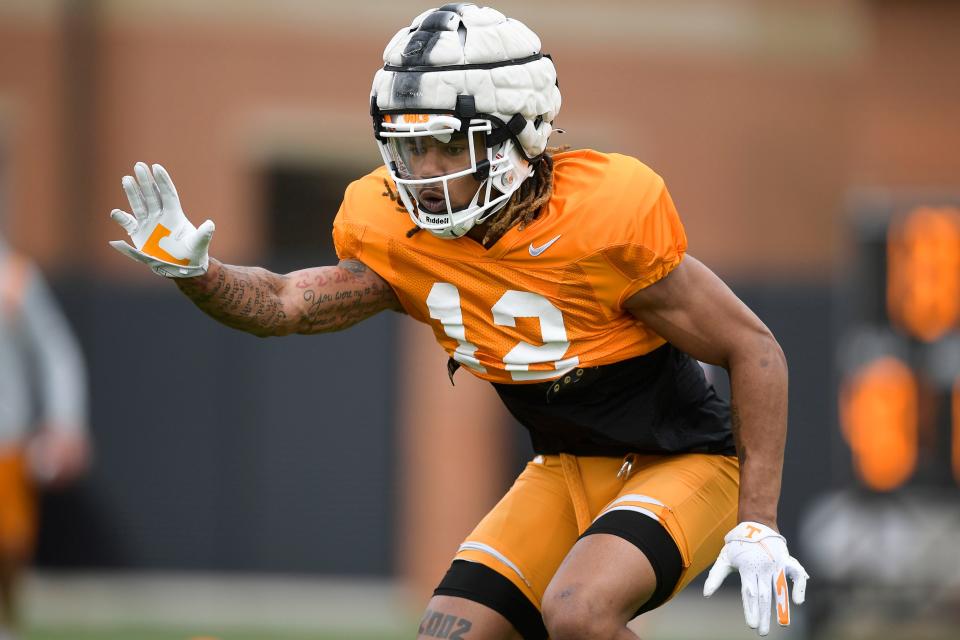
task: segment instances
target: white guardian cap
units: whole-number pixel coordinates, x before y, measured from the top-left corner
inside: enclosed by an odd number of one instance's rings
[[[502,208],[521,183],[533,173],[533,166],[543,154],[561,103],[554,64],[548,55],[542,53],[540,39],[529,28],[491,8],[467,3],[453,3],[424,12],[392,38],[384,52],[384,66],[375,75],[371,95],[371,112],[377,142],[400,197],[415,224],[442,238],[458,238]],[[477,191],[466,205],[451,202],[451,181],[472,177]]]

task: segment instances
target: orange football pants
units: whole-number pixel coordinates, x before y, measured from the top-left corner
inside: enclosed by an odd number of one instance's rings
[[[563,454],[536,457],[529,463],[508,492],[484,518],[460,547],[455,559],[481,563],[506,577],[539,609],[547,586],[563,560],[580,536],[594,520],[611,510],[630,510],[658,520],[666,529],[679,549],[684,568],[671,598],[714,562],[723,545],[723,536],[736,525],[739,484],[739,467],[736,457],[704,454],[658,455],[630,454],[631,467],[628,474],[623,458],[575,456]]]

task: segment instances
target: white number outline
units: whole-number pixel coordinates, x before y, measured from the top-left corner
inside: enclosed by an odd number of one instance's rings
[[[474,355],[479,347],[466,340],[459,290],[453,284],[442,282],[436,282],[432,287],[426,301],[432,319],[439,320],[447,336],[456,340],[458,344],[452,356],[454,360],[482,373],[486,373],[486,369]]]
[[[516,318],[538,318],[543,344],[535,345],[521,340],[503,357],[504,369],[510,372],[513,381],[547,380],[561,376],[579,364],[579,356],[563,358],[570,346],[561,311],[542,295],[514,290],[507,290],[491,309],[493,324],[501,326],[516,327]],[[426,301],[431,318],[440,321],[446,335],[457,341],[458,345],[452,354],[453,359],[481,373],[485,373],[486,369],[474,355],[478,347],[467,340],[458,287],[450,283],[436,282],[432,287]],[[552,362],[554,370],[530,370],[530,365]]]

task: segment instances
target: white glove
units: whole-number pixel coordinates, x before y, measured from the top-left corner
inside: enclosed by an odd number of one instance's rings
[[[208,249],[215,226],[211,220],[207,220],[196,229],[184,214],[173,182],[166,170],[159,164],[153,164],[152,171],[144,162],[137,162],[134,168],[136,177],[124,176],[122,184],[134,215],[115,208],[111,213],[111,218],[123,227],[136,247],[122,241],[110,241],[110,245],[128,257],[148,265],[157,274],[173,278],[198,276],[206,273],[209,261]]]
[[[797,560],[789,555],[784,537],[769,527],[759,523],[747,521],[739,524],[724,537],[725,543],[704,584],[704,596],[709,597],[717,590],[727,576],[736,569],[740,573],[742,598],[746,623],[750,628],[757,629],[760,636],[768,635],[770,625],[771,593],[775,592],[778,621],[781,626],[789,626],[790,618],[787,575],[793,583],[793,602],[798,605],[804,603],[806,583],[809,576]]]

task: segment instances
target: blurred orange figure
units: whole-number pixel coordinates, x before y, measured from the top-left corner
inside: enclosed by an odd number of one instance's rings
[[[86,374],[79,346],[39,271],[28,259],[11,251],[0,235],[0,639],[11,639],[19,623],[16,607],[17,579],[31,558],[37,534],[36,485],[61,487],[77,477],[89,463],[89,446],[86,428]],[[34,401],[39,401],[39,416],[34,413]]]

